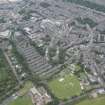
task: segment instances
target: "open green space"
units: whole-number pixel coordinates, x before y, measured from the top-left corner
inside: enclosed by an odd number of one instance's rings
[[[31,81],[27,81],[24,85],[24,87],[20,89],[18,93],[21,95],[19,96],[22,96],[28,93],[31,87],[32,89],[33,85]]]
[[[66,99],[76,95],[79,95],[81,93],[81,89],[79,79],[78,81],[77,77],[72,74],[68,74],[63,77],[60,77],[51,81],[48,83],[49,87],[54,95],[60,99]]]
[[[12,93],[12,89],[16,86],[17,82],[15,77],[14,74],[13,74],[11,69],[7,61],[6,60],[2,50],[0,48],[0,101],[1,101],[7,96]]]
[[[81,102],[75,105],[105,105],[105,97],[98,97],[100,98],[92,99],[88,99]]]
[[[23,96],[21,97],[20,97],[10,103],[9,105],[33,105],[30,97],[28,96]]]
[[[10,102],[8,105],[33,105],[32,102],[31,98],[28,94],[28,93],[31,87],[32,89],[33,85],[32,82],[28,81],[26,83],[25,81],[24,87],[23,87],[18,91],[19,97],[16,99]]]

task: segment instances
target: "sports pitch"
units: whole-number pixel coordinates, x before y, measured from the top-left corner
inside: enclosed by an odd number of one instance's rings
[[[76,95],[78,95],[82,92],[81,91],[80,83],[76,76],[69,74],[67,75],[63,76],[65,77],[60,77],[49,82],[49,84],[48,84],[50,89],[55,96],[60,99],[66,99]]]

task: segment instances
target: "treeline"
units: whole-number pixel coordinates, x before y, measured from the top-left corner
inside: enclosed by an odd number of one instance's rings
[[[92,1],[82,0],[62,0],[65,2],[69,2],[81,5],[87,7],[91,9],[95,9],[96,11],[105,12],[105,6],[104,5],[100,5],[96,3],[90,2]]]
[[[82,19],[79,17],[75,19],[79,22],[79,23],[84,25],[87,24],[92,28],[96,26],[97,24],[97,23],[93,21],[93,20],[89,18],[84,18]]]

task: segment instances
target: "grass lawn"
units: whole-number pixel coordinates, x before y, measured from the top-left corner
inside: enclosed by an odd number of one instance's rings
[[[27,95],[31,87],[32,89],[33,85],[32,82],[28,81],[24,84],[24,87],[17,92],[21,95],[15,100],[12,101],[12,103],[11,101],[9,105],[33,105],[32,102],[31,97],[30,97]]]
[[[101,98],[92,99],[88,99],[83,101],[78,104],[75,105],[105,105],[105,97],[99,97]]]
[[[0,48],[0,101],[2,101],[6,96],[7,95],[11,94],[13,90],[12,89],[17,85],[17,81],[8,63],[6,60],[2,50]]]
[[[0,68],[0,81],[2,81],[6,79],[7,79],[8,75],[8,73],[7,73],[5,68],[1,67],[3,68]]]
[[[15,100],[8,105],[33,105],[30,97],[28,96],[22,96],[24,97],[20,97]]]
[[[4,56],[2,51],[0,49],[0,81],[4,81],[4,80],[8,79],[8,68],[10,71],[10,68]]]
[[[27,81],[24,85],[25,86],[21,89],[19,91],[20,96],[22,96],[28,93],[29,89],[33,87],[33,85],[31,81]]]
[[[49,82],[49,85],[48,83],[50,90],[51,88],[52,93],[54,93],[56,97],[58,97],[60,99],[66,99],[70,97],[75,95],[79,95],[81,92],[80,82],[78,80],[76,76],[69,74],[67,75],[65,75],[65,77],[60,78],[62,77],[53,80]]]
[[[13,74],[11,69],[7,61],[6,60],[2,50],[0,48],[0,82],[1,82],[5,81],[9,79],[13,80],[14,76],[15,78],[14,74]],[[14,80],[15,80],[15,79],[14,78]]]

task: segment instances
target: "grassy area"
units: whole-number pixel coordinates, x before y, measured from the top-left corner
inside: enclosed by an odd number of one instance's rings
[[[1,101],[7,96],[11,94],[14,90],[13,89],[17,84],[16,78],[15,77],[8,63],[5,58],[4,54],[3,53],[1,49],[0,52],[0,101]]]
[[[18,92],[20,96],[16,99],[10,102],[8,105],[33,105],[32,102],[31,98],[32,97],[28,96],[28,91],[29,93],[30,88],[34,87],[33,86],[32,82],[28,81],[23,85],[25,86],[18,91]]]
[[[58,97],[60,99],[66,99],[70,97],[75,95],[79,95],[81,93],[81,89],[80,84],[76,76],[69,74],[70,75],[66,75],[63,77],[58,78],[53,80],[49,82],[49,85],[48,83],[50,90],[51,88],[52,93],[54,93],[56,97]]]
[[[0,49],[0,81],[2,81],[8,78],[8,70],[10,69],[6,60],[4,56],[2,51]]]
[[[28,81],[28,83],[27,81],[22,89],[21,88],[19,92],[20,96],[22,96],[26,94],[28,94],[26,93],[30,90],[29,89],[33,87],[33,86],[32,82]]]
[[[0,68],[0,81],[2,81],[6,79],[7,79],[8,75],[8,74],[5,69],[6,68],[1,67],[3,68]]]
[[[10,103],[9,105],[33,105],[30,97],[28,96],[22,96],[24,97],[20,97]]]
[[[105,97],[99,97],[101,98],[92,99],[88,99],[83,101],[78,104],[75,105],[105,105]]]

